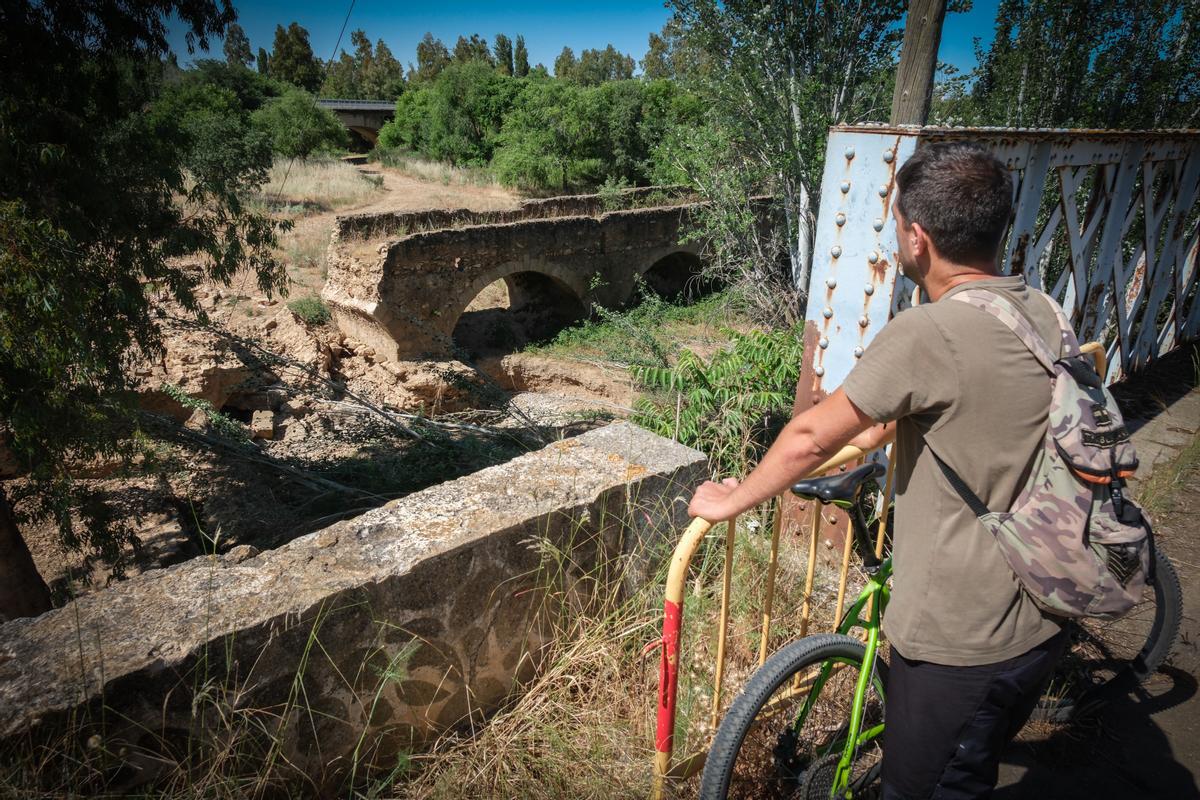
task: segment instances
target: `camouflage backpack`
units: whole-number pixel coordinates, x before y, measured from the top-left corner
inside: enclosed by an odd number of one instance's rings
[[[1118,617],[1140,601],[1145,586],[1153,581],[1153,534],[1140,508],[1123,494],[1125,479],[1133,475],[1138,462],[1118,408],[1088,356],[1081,353],[1074,333],[1061,308],[1048,296],[1041,294],[1056,312],[1062,336],[1061,357],[1038,334],[1028,320],[1006,298],[985,289],[967,289],[946,299],[964,302],[986,311],[1012,330],[1049,374],[1052,388],[1047,431],[1026,483],[1009,511],[991,512],[951,468],[934,455],[949,482],[992,534],[1026,592],[1046,611],[1063,617]]]

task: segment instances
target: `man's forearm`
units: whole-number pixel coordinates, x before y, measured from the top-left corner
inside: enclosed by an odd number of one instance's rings
[[[790,421],[777,438],[758,465],[729,495],[729,503],[736,507],[739,514],[762,503],[779,494],[796,482],[809,474],[832,456],[845,442],[831,442],[826,449],[819,442],[802,414]]]

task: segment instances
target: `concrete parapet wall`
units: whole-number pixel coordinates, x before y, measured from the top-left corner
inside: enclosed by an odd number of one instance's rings
[[[491,711],[537,670],[539,648],[546,640],[544,575],[539,569],[546,545],[569,551],[580,575],[600,564],[634,566],[598,591],[621,591],[620,583],[644,572],[654,557],[666,554],[684,519],[688,490],[706,475],[703,455],[623,422],[557,443],[498,466],[420,492],[260,555],[244,548],[142,575],[43,615],[0,625],[0,737],[10,742],[98,736],[106,752],[122,752],[151,778],[160,752],[183,748],[197,736],[216,735],[230,717],[253,716],[279,743],[279,756],[326,787],[345,776],[355,751],[360,762],[416,746],[434,733]]]

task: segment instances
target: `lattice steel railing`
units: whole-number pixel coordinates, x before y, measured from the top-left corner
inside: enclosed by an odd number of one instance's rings
[[[896,272],[894,223],[890,214],[896,168],[923,142],[973,140],[991,150],[1014,172],[1014,214],[1000,264],[1002,272],[1022,271],[1030,284],[1051,293],[1068,311],[1081,341],[1101,340],[1109,351],[1109,381],[1139,368],[1182,342],[1200,337],[1197,263],[1200,180],[1200,131],[1144,132],[926,128],[835,127],[829,138],[807,319],[819,345],[812,364],[816,393],[828,392],[841,382],[866,344],[894,312],[911,302],[913,285]]]

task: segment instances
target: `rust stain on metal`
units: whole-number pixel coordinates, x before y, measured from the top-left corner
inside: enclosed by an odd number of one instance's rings
[[[1028,231],[1020,235],[1014,247],[1011,262],[1011,267],[1010,274],[1024,274],[1024,266],[1030,235]]]
[[[876,285],[881,283],[885,280],[890,264],[889,260],[882,255],[875,264],[870,265],[871,279],[872,284]]]

